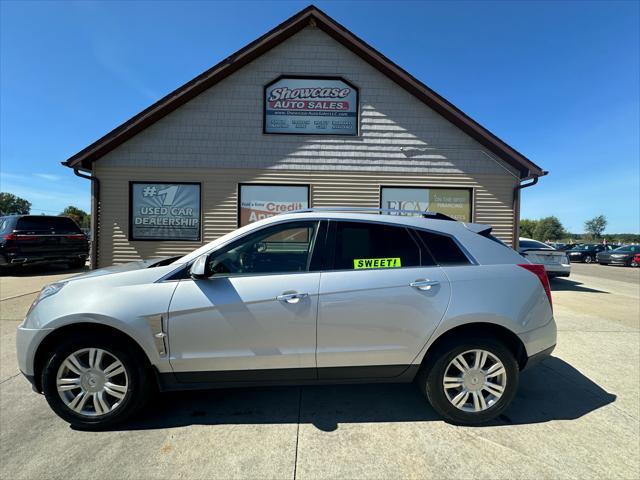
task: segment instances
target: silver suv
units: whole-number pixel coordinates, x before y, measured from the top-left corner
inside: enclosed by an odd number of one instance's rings
[[[18,329],[17,348],[20,369],[61,418],[83,428],[104,428],[131,417],[153,392],[234,386],[366,382],[416,382],[436,411],[451,422],[474,425],[494,418],[507,408],[517,391],[519,372],[550,354],[557,340],[548,281],[543,266],[532,264],[490,235],[490,227],[453,221],[439,214],[412,216],[357,211],[312,209],[265,219],[236,230],[182,257],[142,262],[98,270],[44,287]]]

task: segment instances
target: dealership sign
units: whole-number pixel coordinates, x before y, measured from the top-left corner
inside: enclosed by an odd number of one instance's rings
[[[131,182],[130,187],[130,239],[135,240],[200,240],[200,184],[172,183],[153,183]]]
[[[239,226],[244,226],[251,223],[280,214],[303,209],[308,208],[308,199],[309,191],[308,186],[298,186],[290,185],[286,186],[278,185],[272,185],[244,184],[240,186]]]
[[[341,79],[335,78],[312,78],[282,77],[265,87],[264,133],[309,134],[344,135],[357,135],[358,119],[358,89]]]
[[[414,188],[400,187],[382,187],[381,194],[381,207],[385,209],[399,210],[430,211],[442,213],[451,217],[458,221],[471,222],[471,190],[464,188],[422,188],[418,187]]]

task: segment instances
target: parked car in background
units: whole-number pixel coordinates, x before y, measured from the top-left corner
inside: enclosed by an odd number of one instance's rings
[[[598,263],[602,265],[618,265],[631,266],[635,256],[640,254],[640,245],[625,245],[627,246],[622,246],[613,250],[604,251],[597,253],[596,258]]]
[[[617,248],[618,245],[590,244],[581,244],[567,251],[567,253],[571,262],[578,262],[591,263],[596,261],[596,255],[601,252],[607,252]]]
[[[574,243],[558,243],[556,244],[555,244],[554,248],[559,251],[567,251],[572,249],[579,245],[580,244]]]
[[[437,412],[454,423],[477,424],[496,418],[509,406],[517,391],[519,372],[547,357],[557,343],[549,283],[541,265],[533,265],[490,235],[491,226],[458,222],[435,213],[432,218],[310,209],[296,213],[282,214],[246,225],[182,257],[136,263],[95,271],[43,287],[17,332],[17,352],[20,369],[61,418],[83,428],[105,428],[134,415],[154,391],[278,384],[410,382],[415,381]]]
[[[5,270],[11,267],[40,263],[66,262],[72,268],[80,268],[85,264],[88,256],[89,248],[87,239],[79,227],[71,218],[60,216],[30,215],[0,216],[0,268]]]
[[[566,253],[558,251],[546,244],[529,238],[520,238],[518,248],[519,253],[532,263],[544,265],[545,271],[548,277],[569,277],[571,268]]]
[[[640,254],[635,254],[632,260],[631,265],[633,267],[640,267]]]

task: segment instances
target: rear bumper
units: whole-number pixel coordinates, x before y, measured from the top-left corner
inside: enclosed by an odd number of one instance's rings
[[[88,259],[88,252],[52,252],[50,253],[35,253],[31,254],[17,253],[11,253],[5,254],[5,263],[11,265],[28,264],[47,263],[59,261],[69,261],[79,259]]]
[[[559,276],[568,277],[570,274],[571,268],[570,264],[544,264],[545,270],[548,276]]]
[[[527,356],[527,361],[524,367],[528,367],[532,363],[543,359],[551,353],[555,347],[557,342],[557,327],[554,319],[551,319],[546,325],[520,334],[518,336],[524,344]]]
[[[548,358],[555,349],[556,345],[550,347],[529,357],[528,358],[523,368],[523,371],[535,366],[542,362],[544,359]],[[34,389],[35,391],[35,386]]]

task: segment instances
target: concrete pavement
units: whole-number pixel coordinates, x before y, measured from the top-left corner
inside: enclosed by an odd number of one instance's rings
[[[559,279],[553,282],[555,312],[559,329],[559,344],[553,356],[542,365],[522,374],[519,393],[510,409],[493,425],[473,428],[451,426],[441,421],[412,385],[383,385],[265,388],[176,393],[157,396],[139,421],[114,431],[96,433],[73,430],[51,412],[42,396],[32,393],[28,384],[18,373],[15,358],[15,328],[42,284],[65,275],[0,278],[0,324],[0,477],[5,478],[84,478],[98,474],[103,478],[575,478],[638,478],[640,474],[640,328],[640,277],[624,268],[617,277],[611,267],[579,264],[569,280]]]

